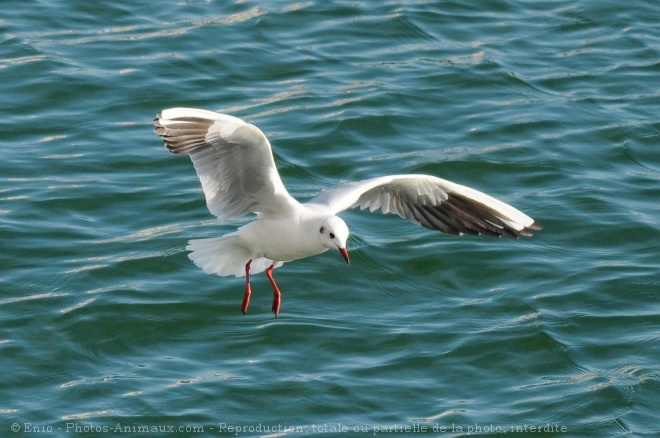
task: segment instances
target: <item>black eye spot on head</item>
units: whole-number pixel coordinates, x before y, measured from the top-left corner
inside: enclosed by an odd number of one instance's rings
[[[330,231],[329,236],[332,240],[333,239],[335,238],[335,234],[331,232]]]
[[[324,226],[321,226],[320,230],[319,231],[321,234],[324,233]]]

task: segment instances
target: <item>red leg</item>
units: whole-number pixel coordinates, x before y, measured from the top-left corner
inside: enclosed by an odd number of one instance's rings
[[[266,270],[266,274],[273,288],[274,296],[273,300],[272,309],[276,317],[279,313],[281,304],[281,293],[273,277],[272,272],[274,268],[274,263]]]
[[[246,279],[246,289],[243,300],[241,309],[243,314],[246,314],[248,309],[249,304],[251,295],[250,276],[250,270],[251,260],[245,265]]]

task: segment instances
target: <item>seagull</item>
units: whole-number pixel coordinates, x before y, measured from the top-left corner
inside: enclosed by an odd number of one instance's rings
[[[257,219],[224,236],[188,241],[189,258],[206,273],[227,276],[246,277],[246,286],[241,309],[243,314],[247,313],[251,295],[250,275],[264,271],[273,289],[272,311],[277,317],[281,306],[281,293],[272,271],[287,262],[320,254],[330,249],[337,250],[348,265],[350,261],[346,244],[349,234],[348,226],[337,214],[352,207],[392,213],[428,229],[450,234],[484,235],[516,239],[520,236],[530,236],[542,227],[531,218],[508,204],[477,190],[429,175],[409,174],[382,176],[345,184],[337,188],[326,190],[306,203],[300,203],[289,194],[279,176],[268,139],[260,129],[236,117],[207,110],[190,108],[174,108],[161,111],[154,120],[154,132],[161,137],[169,151],[177,155],[189,155],[200,180],[209,211],[223,222],[254,212]]]

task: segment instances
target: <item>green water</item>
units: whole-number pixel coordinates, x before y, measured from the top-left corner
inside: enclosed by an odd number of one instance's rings
[[[487,1],[478,3],[410,1],[302,1],[63,2],[3,0],[0,21],[0,364],[0,437],[36,432],[50,436],[275,436],[502,436],[657,436],[660,432],[660,333],[659,272],[660,14],[654,1]],[[534,238],[515,241],[436,234],[391,216],[352,211],[342,214],[351,229],[351,267],[334,252],[290,263],[275,272],[284,297],[279,318],[271,316],[271,287],[263,274],[255,276],[249,314],[240,314],[244,279],[207,276],[187,258],[186,241],[228,233],[245,221],[220,224],[210,215],[190,160],[169,154],[152,131],[151,120],[159,110],[175,106],[199,107],[233,114],[259,126],[270,138],[281,175],[290,193],[302,201],[340,182],[394,173],[428,173],[487,192],[521,209],[545,226]]]

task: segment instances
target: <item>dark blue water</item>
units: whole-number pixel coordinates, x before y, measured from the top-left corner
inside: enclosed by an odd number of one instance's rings
[[[656,436],[660,431],[660,330],[659,274],[660,166],[660,31],[656,2],[487,1],[472,5],[461,2],[184,1],[163,3],[4,0],[0,20],[0,365],[0,436],[37,431],[56,436],[197,436],[370,436],[397,433],[446,437],[473,436]],[[263,274],[254,277],[250,313],[239,312],[245,280],[206,275],[187,258],[186,241],[228,233],[246,221],[218,224],[207,210],[191,161],[169,154],[152,131],[151,120],[159,110],[176,106],[199,107],[233,114],[259,126],[271,140],[280,174],[290,193],[302,201],[344,181],[395,173],[428,173],[485,191],[523,210],[545,226],[533,238],[515,241],[441,235],[392,217],[351,210],[342,215],[352,229],[350,268],[334,253],[289,263],[276,272],[284,300],[279,318],[271,316],[271,288]]]

